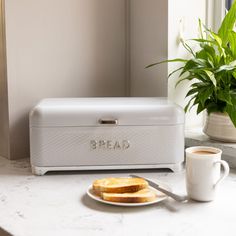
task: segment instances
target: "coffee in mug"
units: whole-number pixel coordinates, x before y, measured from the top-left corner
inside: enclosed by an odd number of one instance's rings
[[[198,151],[192,152],[195,154],[204,155],[208,154],[206,155],[211,154],[216,154],[213,152],[200,150]]]
[[[188,196],[192,199],[199,201],[210,201],[214,199],[219,184],[229,173],[229,167],[227,163],[221,159],[222,152],[220,149],[212,147],[197,146],[195,147],[191,147],[186,149],[186,184]],[[221,166],[223,167],[224,171],[221,177]]]

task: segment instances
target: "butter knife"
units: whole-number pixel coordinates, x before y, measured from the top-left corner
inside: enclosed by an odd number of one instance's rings
[[[160,186],[160,185],[150,180],[140,176],[134,175],[129,175],[132,177],[137,178],[141,178],[147,181],[151,187],[152,187],[163,193],[177,201],[182,202],[188,200],[188,196],[184,196],[178,195],[165,189],[161,187]]]

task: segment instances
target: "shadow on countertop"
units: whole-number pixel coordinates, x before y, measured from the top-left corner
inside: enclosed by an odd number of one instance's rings
[[[111,213],[135,213],[146,211],[153,209],[160,210],[164,210],[164,209],[172,213],[175,213],[181,211],[182,206],[188,204],[192,204],[192,201],[188,202],[180,203],[170,199],[163,200],[163,201],[158,203],[145,206],[128,207],[120,206],[114,206],[99,202],[96,201],[92,199],[86,194],[84,194],[79,201],[83,203],[82,204],[91,209],[97,211]]]
[[[187,207],[190,208],[199,207],[199,205],[208,205],[213,203],[211,202],[200,202],[192,200],[190,200],[183,202],[178,202],[170,198],[168,198],[158,203],[153,204],[145,206],[128,207],[120,206],[110,205],[100,202],[98,202],[92,199],[86,194],[84,194],[79,201],[83,203],[82,204],[91,209],[97,211],[101,212],[114,213],[118,213],[116,214],[123,213],[137,213],[145,211],[153,210],[165,210],[169,212],[174,214],[175,213],[181,212],[182,209]]]

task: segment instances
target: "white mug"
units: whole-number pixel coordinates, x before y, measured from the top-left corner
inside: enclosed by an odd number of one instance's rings
[[[222,151],[219,148],[200,146],[192,147],[186,149],[186,182],[187,192],[189,197],[194,200],[201,201],[210,201],[214,200],[217,188],[219,184],[229,173],[229,166],[226,161],[221,160]],[[221,164],[224,170],[223,174],[221,177]]]

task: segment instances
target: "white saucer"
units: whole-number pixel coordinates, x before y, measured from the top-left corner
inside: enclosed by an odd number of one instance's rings
[[[141,203],[127,203],[115,202],[107,201],[102,199],[97,195],[94,192],[92,188],[92,185],[90,185],[87,191],[87,195],[91,198],[99,202],[100,202],[111,205],[120,206],[134,207],[139,206],[144,206],[148,205],[155,204],[164,200],[169,197],[160,192],[154,188],[150,186],[148,187],[151,189],[156,193],[157,197],[154,201]],[[154,181],[160,185],[160,187],[164,188],[169,191],[171,191],[171,188],[165,184]]]

